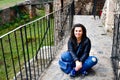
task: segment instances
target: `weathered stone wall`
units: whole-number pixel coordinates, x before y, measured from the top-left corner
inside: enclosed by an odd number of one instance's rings
[[[114,14],[120,14],[120,1],[118,0],[106,0],[104,7],[102,11],[102,15],[101,16],[102,22],[104,26],[105,31],[106,33],[109,32],[113,32],[114,24]],[[111,7],[111,5],[112,5],[112,6]]]
[[[69,4],[72,0],[54,0],[53,3],[54,12],[55,11],[61,9],[62,5],[63,7]],[[63,3],[64,4],[61,3],[62,1]]]
[[[28,1],[26,0],[26,2],[21,3],[17,5],[13,6],[10,7],[2,10],[0,10],[0,25],[7,23],[5,22],[10,22],[14,20],[15,18],[19,18],[20,16],[20,12],[22,12],[24,14],[29,14],[29,17],[32,18],[37,15],[36,10],[38,7],[39,6],[41,5],[38,0],[34,0]],[[49,2],[45,4],[44,5],[45,8],[46,6],[45,11],[47,15],[49,13],[52,12],[53,4],[50,2]]]
[[[1,10],[0,13],[0,25],[5,24],[7,22],[13,21],[15,18],[20,17],[20,12],[25,12],[23,13],[30,14],[28,12],[28,8],[26,6],[22,5],[17,5],[19,6],[15,6]]]
[[[53,5],[54,10],[53,8],[53,10],[58,12],[55,13],[54,16],[55,20],[54,24],[55,22],[55,31],[54,29],[55,33],[55,44],[57,45],[60,40],[61,42],[62,36],[61,37],[62,32],[61,34],[62,26],[62,22],[63,24],[62,19],[63,21],[65,17],[62,17],[65,15],[61,14],[65,11],[61,12],[62,11],[58,9],[64,8],[62,7],[64,7],[70,3],[71,3],[72,0],[54,0]],[[56,10],[59,10],[59,11],[58,11]],[[64,12],[64,14],[65,14],[65,13]]]

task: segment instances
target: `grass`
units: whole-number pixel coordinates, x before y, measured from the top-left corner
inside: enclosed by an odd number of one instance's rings
[[[26,1],[24,0],[0,0],[0,9],[4,9],[15,5],[19,3]]]
[[[19,64],[18,58],[20,58],[20,64],[23,68],[24,62],[24,54],[26,58],[26,62],[28,59],[28,53],[30,58],[34,57],[36,55],[36,51],[41,47],[43,46],[47,46],[51,44],[53,45],[54,43],[53,39],[49,38],[52,36],[53,38],[53,26],[49,27],[51,28],[47,30],[49,31],[47,31],[46,21],[48,20],[44,19],[41,23],[36,22],[32,24],[26,26],[26,31],[25,33],[25,28],[23,28],[21,29],[23,38],[23,43],[22,40],[21,34],[20,30],[18,30],[15,32],[17,36],[16,35],[16,39],[14,33],[12,33],[8,36],[6,36],[3,38],[2,39],[4,51],[4,54],[7,66],[8,75],[9,79],[13,78],[14,74],[13,65],[12,65],[14,61],[14,63],[16,72],[20,71],[19,70],[19,67],[18,62]],[[4,64],[3,57],[2,53],[3,54],[2,50],[0,50],[0,73],[1,77],[0,75],[0,80],[5,80],[6,76],[5,73],[5,69]],[[18,49],[17,49],[16,45],[16,41],[17,41]],[[52,21],[51,23],[53,22],[54,23],[53,19],[50,20]],[[43,33],[47,32],[46,34],[46,36],[44,36],[45,34]],[[0,45],[0,49],[2,49],[1,44]],[[12,50],[13,51],[10,51],[10,47]],[[7,38],[10,37],[10,40]],[[11,46],[10,46],[9,41],[11,44]],[[13,58],[13,62],[12,60],[11,58]],[[46,38],[43,40],[41,39]],[[27,37],[24,36],[27,35]]]

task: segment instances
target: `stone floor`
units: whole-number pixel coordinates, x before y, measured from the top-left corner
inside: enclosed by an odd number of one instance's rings
[[[70,74],[66,74],[61,71],[58,64],[58,59],[59,61],[60,55],[61,53],[67,50],[67,42],[69,37],[66,38],[63,46],[60,50],[56,56],[56,57],[48,68],[41,76],[39,79],[40,80],[114,80],[114,76],[111,62],[111,57],[110,59],[111,55],[112,45],[112,34],[105,33],[103,26],[100,19],[98,19],[94,20],[93,16],[85,16],[75,15],[74,18],[74,25],[75,23],[79,23],[84,24],[87,29],[87,36],[91,39],[92,47],[90,54],[91,55],[93,55],[97,57],[98,59],[98,64],[95,65],[92,69],[87,76],[84,77],[80,75],[74,78],[70,78],[69,75]]]

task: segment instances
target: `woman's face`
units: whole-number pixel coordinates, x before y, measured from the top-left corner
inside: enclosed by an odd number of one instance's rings
[[[75,27],[74,32],[75,37],[78,39],[80,39],[82,37],[83,31],[81,27]]]

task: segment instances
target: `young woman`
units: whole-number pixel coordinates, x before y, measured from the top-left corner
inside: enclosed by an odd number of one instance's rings
[[[75,77],[78,73],[86,74],[87,73],[86,71],[92,67],[97,63],[97,58],[93,56],[89,56],[90,51],[91,47],[91,42],[89,38],[87,37],[86,32],[86,28],[81,24],[75,24],[72,29],[71,31],[71,35],[68,41],[68,51],[64,52],[61,56],[61,60],[59,61],[59,65],[62,66],[64,66],[64,61],[65,62],[66,62],[65,64],[69,64],[70,68],[67,73],[71,73],[70,74],[71,77]],[[64,67],[68,68],[68,66],[63,67],[66,68]],[[62,69],[64,72],[66,71]]]

